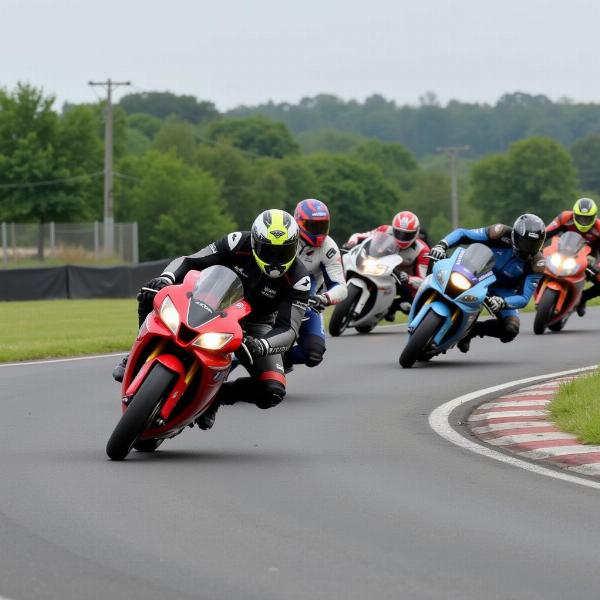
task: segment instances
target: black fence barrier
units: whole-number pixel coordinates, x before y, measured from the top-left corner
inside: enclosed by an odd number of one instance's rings
[[[167,264],[169,260],[161,260],[130,266],[100,267],[67,266],[57,267],[13,269],[0,270],[0,301],[55,299],[124,298],[135,296],[142,284],[159,275]]]

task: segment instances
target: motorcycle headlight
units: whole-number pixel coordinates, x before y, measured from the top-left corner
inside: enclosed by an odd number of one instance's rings
[[[561,255],[557,253],[554,253],[550,258],[550,262],[552,266],[556,269],[560,267],[563,260]]]
[[[386,265],[382,264],[371,258],[367,258],[362,265],[362,272],[369,275],[380,276],[386,271]]]
[[[447,270],[440,270],[436,272],[436,279],[439,285],[442,286],[444,285],[444,281],[447,273]]]
[[[563,261],[562,266],[562,271],[570,273],[576,270],[577,264],[576,260],[572,257],[568,257]]]
[[[472,287],[472,285],[468,278],[462,274],[457,272],[453,272],[450,277],[450,283],[457,289],[463,291],[468,289]]]
[[[206,350],[218,350],[225,346],[233,337],[233,334],[227,333],[208,332],[200,335],[193,343],[193,345]]]
[[[159,313],[161,319],[166,326],[171,330],[173,334],[176,334],[180,323],[180,318],[178,312],[169,296],[166,296],[161,305]]]

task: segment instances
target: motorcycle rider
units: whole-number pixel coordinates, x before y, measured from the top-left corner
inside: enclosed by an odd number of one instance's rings
[[[309,367],[314,367],[321,363],[325,349],[325,333],[321,311],[326,307],[343,301],[347,295],[347,288],[339,248],[333,239],[328,235],[330,224],[330,214],[326,204],[316,199],[306,199],[299,202],[295,209],[294,218],[299,228],[300,237],[298,258],[306,268],[311,277],[311,297],[309,301],[310,306],[305,315],[296,344],[284,357],[284,364],[287,372],[292,369],[294,364],[304,364]]]
[[[580,198],[575,203],[572,210],[562,212],[546,227],[546,238],[549,239],[553,237],[570,231],[579,233],[588,243],[592,251],[592,256],[597,264],[591,269],[597,273],[591,279],[595,284],[583,291],[581,300],[577,308],[578,316],[584,316],[586,311],[586,302],[592,298],[600,295],[600,249],[600,220],[597,216],[598,210],[596,203],[591,198]]]
[[[463,244],[478,242],[490,247],[494,254],[495,264],[493,270],[496,280],[489,290],[490,294],[486,300],[487,305],[497,318],[476,322],[468,334],[457,345],[462,352],[469,352],[471,338],[488,336],[499,338],[504,344],[511,341],[519,334],[520,322],[517,310],[527,305],[544,271],[544,259],[541,251],[545,238],[545,226],[540,218],[532,214],[524,214],[519,216],[512,227],[501,224],[471,230],[459,228],[452,232],[431,248],[430,255],[435,261],[445,258],[448,249]]]
[[[384,318],[388,321],[394,322],[395,314],[402,302],[412,303],[417,291],[427,274],[429,263],[429,253],[430,249],[426,242],[420,237],[420,223],[418,217],[410,211],[401,211],[394,216],[391,226],[384,224],[369,232],[353,234],[343,246],[348,250],[379,231],[393,236],[396,240],[397,254],[403,258],[402,263],[393,271],[397,282],[397,295]]]
[[[250,402],[263,409],[274,407],[284,399],[286,382],[283,365],[282,354],[288,351],[296,339],[307,304],[311,283],[305,267],[296,259],[299,237],[298,225],[289,213],[277,209],[263,211],[256,219],[250,231],[232,232],[217,240],[194,254],[177,258],[168,265],[160,276],[151,280],[140,290],[138,313],[141,324],[152,310],[154,293],[166,286],[181,282],[189,270],[201,270],[214,265],[224,265],[235,271],[242,281],[245,299],[251,304],[252,311],[242,322],[246,346],[253,358],[253,364],[242,356],[238,357],[251,375],[222,385],[212,406],[195,421],[201,429],[209,429],[213,425],[219,405],[230,405],[240,401]],[[115,368],[114,378],[122,381],[126,359]]]

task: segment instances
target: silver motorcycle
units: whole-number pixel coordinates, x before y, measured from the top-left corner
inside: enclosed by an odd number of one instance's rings
[[[356,246],[343,256],[343,264],[347,282],[348,292],[346,299],[335,306],[329,325],[329,331],[332,336],[339,336],[349,327],[353,327],[360,333],[369,333],[387,313],[395,299],[398,280],[393,271],[402,264],[403,260],[398,254],[395,238],[387,233],[378,232]],[[406,309],[411,309],[409,304]]]

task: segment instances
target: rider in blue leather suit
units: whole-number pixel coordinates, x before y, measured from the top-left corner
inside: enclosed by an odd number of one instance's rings
[[[545,238],[545,225],[539,217],[531,214],[524,214],[517,219],[512,227],[501,224],[471,230],[458,228],[449,234],[431,249],[430,256],[438,260],[446,257],[446,251],[455,246],[479,242],[491,248],[495,257],[495,265],[493,271],[497,281],[490,288],[487,303],[497,318],[476,322],[468,335],[459,342],[458,347],[463,352],[468,352],[471,338],[488,336],[498,338],[504,343],[512,341],[518,334],[520,325],[518,309],[523,308],[528,304],[544,271],[544,259],[541,251]]]

